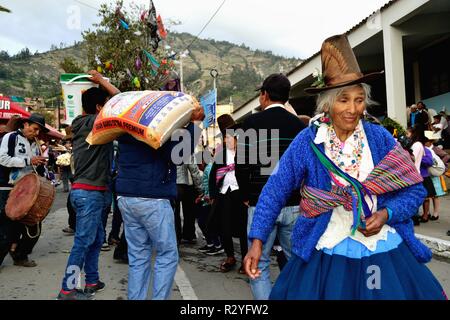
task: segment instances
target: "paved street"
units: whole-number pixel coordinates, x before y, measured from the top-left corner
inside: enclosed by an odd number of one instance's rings
[[[13,266],[11,258],[7,257],[3,265],[0,269],[0,299],[55,299],[59,290],[68,254],[73,242],[73,237],[65,235],[61,230],[67,225],[67,212],[65,208],[66,195],[58,188],[57,198],[50,214],[44,222],[43,233],[31,257],[39,264],[36,268],[26,268]],[[180,246],[180,262],[173,289],[172,299],[227,300],[251,300],[252,296],[248,284],[246,276],[238,274],[237,269],[226,274],[221,273],[218,267],[223,256],[210,257],[196,251],[199,245]],[[101,300],[109,300],[126,299],[127,277],[127,265],[116,263],[112,258],[113,250],[106,252],[102,252],[100,259],[100,272],[102,280],[107,284],[106,290],[97,294],[96,299]],[[434,260],[428,265],[443,285],[446,291],[450,293],[450,265],[447,260],[432,259]],[[442,213],[446,218],[417,227],[416,232],[422,232],[430,230],[437,236],[441,235],[440,231],[450,227],[445,221],[449,220],[450,210]],[[278,271],[275,263],[273,263],[273,277],[277,277]],[[449,204],[446,208],[450,208],[449,201],[447,197],[444,202]],[[236,252],[239,246],[235,243]]]

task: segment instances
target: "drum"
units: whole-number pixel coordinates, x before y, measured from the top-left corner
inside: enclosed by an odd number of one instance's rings
[[[30,226],[35,225],[42,221],[48,214],[55,198],[55,187],[46,179],[34,173],[30,173],[22,177],[16,184],[10,193],[5,208],[6,215],[12,220],[16,220]]]

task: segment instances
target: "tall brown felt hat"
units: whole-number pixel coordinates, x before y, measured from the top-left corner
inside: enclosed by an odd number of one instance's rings
[[[223,114],[217,118],[218,125],[221,133],[223,134],[221,135],[225,135],[226,129],[232,129],[236,127],[237,125],[237,124],[233,118],[228,114]]]
[[[323,42],[321,50],[322,72],[323,81],[317,81],[309,88],[305,89],[305,92],[309,94],[317,94],[323,91],[371,81],[383,74],[384,71],[372,73],[365,75],[362,73],[359,66],[354,53],[349,43],[347,36],[344,34],[334,36],[327,39]]]

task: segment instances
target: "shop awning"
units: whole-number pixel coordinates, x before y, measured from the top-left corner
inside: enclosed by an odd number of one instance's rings
[[[28,118],[30,115],[30,113],[23,109],[18,103],[14,102],[8,97],[4,96],[0,96],[0,119],[4,119],[9,120],[12,116],[17,115],[23,118]],[[51,130],[46,134],[49,136],[58,139],[64,138],[64,135],[62,134],[54,128],[46,124],[47,129]]]

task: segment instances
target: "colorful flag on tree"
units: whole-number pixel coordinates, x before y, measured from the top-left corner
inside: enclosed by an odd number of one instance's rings
[[[153,76],[156,76],[159,68],[160,66],[160,64],[153,55],[151,55],[148,51],[144,50],[143,51],[144,53],[147,57],[151,66],[152,70],[151,72]]]
[[[159,14],[157,18],[158,30],[159,34],[162,39],[165,39],[167,36],[167,32],[164,27],[164,25],[162,19],[160,15]]]

